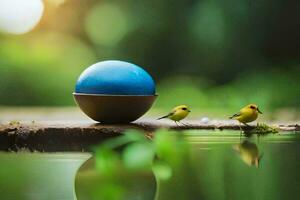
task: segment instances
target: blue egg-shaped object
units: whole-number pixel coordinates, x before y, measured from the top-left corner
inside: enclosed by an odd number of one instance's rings
[[[84,70],[78,79],[76,85],[75,92],[78,93],[92,94],[115,95],[155,95],[155,84],[152,78],[145,70],[138,66],[134,64],[127,62],[115,60],[109,60],[96,63]]]

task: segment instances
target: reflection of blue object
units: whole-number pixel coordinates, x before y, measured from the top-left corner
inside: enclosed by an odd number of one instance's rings
[[[95,64],[86,69],[80,76],[77,82],[75,91],[76,93],[97,94],[120,95],[155,95],[155,85],[153,80],[151,76],[144,70],[136,65],[127,62],[119,61],[103,61]]]

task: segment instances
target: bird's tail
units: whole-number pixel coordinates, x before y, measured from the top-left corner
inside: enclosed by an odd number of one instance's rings
[[[164,116],[156,119],[158,120],[163,119],[168,117],[168,115],[166,115]]]

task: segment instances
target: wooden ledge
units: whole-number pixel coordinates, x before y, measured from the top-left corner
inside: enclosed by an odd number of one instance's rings
[[[158,121],[152,119],[148,119],[129,124],[105,125],[98,123],[93,123],[85,121],[46,121],[32,122],[28,121],[16,122],[5,122],[0,124],[0,151],[18,151],[22,150],[55,152],[62,151],[89,151],[92,145],[97,144],[106,139],[120,135],[126,130],[131,129],[137,129],[147,133],[151,133],[157,129],[161,128],[174,129],[179,131],[184,130],[212,130],[216,129],[221,130],[240,130],[240,125],[231,121],[223,121],[213,120],[208,123],[202,123],[195,121],[184,121],[185,125],[178,126],[168,120]],[[300,126],[297,124],[284,124],[280,125],[274,125],[281,131],[300,131]],[[255,126],[243,126],[243,130],[252,130]]]

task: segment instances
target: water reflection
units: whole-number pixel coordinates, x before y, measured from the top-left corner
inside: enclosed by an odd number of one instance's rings
[[[172,168],[172,175],[170,179],[157,182],[152,172],[138,171],[127,171],[121,168],[116,172],[104,175],[100,171],[95,169],[95,159],[88,154],[78,153],[57,153],[53,154],[41,153],[0,153],[0,182],[1,200],[32,200],[36,199],[41,200],[74,200],[74,179],[75,181],[75,192],[78,200],[158,200],[193,200],[197,199],[212,200],[241,200],[263,199],[268,200],[279,200],[283,199],[290,200],[299,199],[300,169],[299,153],[300,149],[300,140],[296,133],[268,135],[263,137],[258,141],[256,137],[240,139],[238,132],[197,132],[185,132],[185,139],[192,145],[192,156],[181,156],[184,160],[183,164]],[[84,161],[85,163],[79,168]]]
[[[241,159],[249,166],[254,166],[258,168],[259,166],[260,161],[262,158],[262,154],[260,154],[258,147],[255,143],[251,142],[249,138],[245,139],[240,143],[236,145],[233,145],[234,150],[236,150],[239,154]]]
[[[74,200],[73,190],[74,180],[74,176],[77,170],[83,162],[89,158],[91,154],[83,153],[31,153],[27,152],[17,153],[8,153],[0,152],[0,189],[1,193],[0,198],[2,200]]]
[[[125,169],[120,170],[118,173],[112,174],[105,174],[100,172],[95,166],[95,159],[96,158],[92,157],[83,164],[78,171],[76,175],[75,184],[75,192],[78,200],[154,200],[156,192],[156,181],[153,173],[146,171],[128,171]]]

